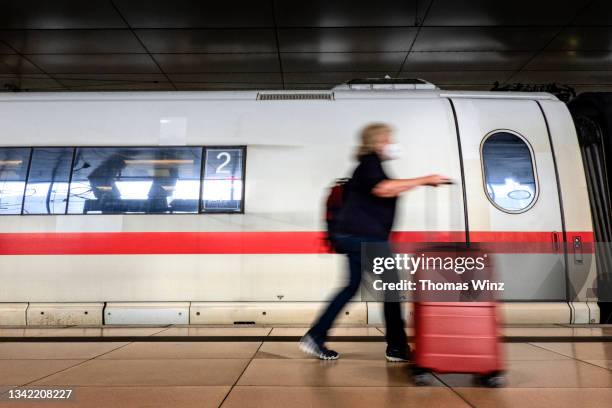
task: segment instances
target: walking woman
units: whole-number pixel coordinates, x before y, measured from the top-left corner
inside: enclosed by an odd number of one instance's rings
[[[388,242],[395,215],[397,196],[419,186],[435,186],[449,182],[448,178],[437,175],[432,175],[409,179],[390,179],[383,170],[382,161],[400,158],[401,147],[394,142],[392,127],[383,123],[375,123],[367,126],[361,131],[360,140],[361,144],[357,153],[359,163],[346,187],[346,199],[339,213],[336,231],[329,237],[337,251],[347,255],[349,266],[349,283],[337,293],[315,324],[300,341],[300,349],[304,352],[324,360],[334,360],[339,358],[339,353],[326,347],[327,334],[337,316],[358,290],[362,277],[362,269],[361,251],[363,243],[374,243],[378,246],[387,246],[389,255],[391,251]],[[387,347],[385,356],[388,361],[408,361],[410,357],[410,350],[404,329],[400,302],[389,300],[385,296],[384,309]]]

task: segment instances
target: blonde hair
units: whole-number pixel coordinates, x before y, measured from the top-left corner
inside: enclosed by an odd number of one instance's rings
[[[386,124],[381,122],[372,123],[363,128],[360,133],[360,145],[357,150],[356,154],[357,160],[364,156],[375,152],[375,147],[379,140],[380,135],[384,133],[389,133],[393,131],[392,127]]]

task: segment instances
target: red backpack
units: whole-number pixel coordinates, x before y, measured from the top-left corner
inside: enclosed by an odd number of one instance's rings
[[[350,181],[350,178],[340,178],[335,180],[329,191],[326,201],[326,210],[325,217],[327,229],[325,239],[327,244],[331,250],[334,250],[334,246],[332,241],[330,238],[337,230],[337,226],[338,216],[346,201],[347,195],[347,186]]]

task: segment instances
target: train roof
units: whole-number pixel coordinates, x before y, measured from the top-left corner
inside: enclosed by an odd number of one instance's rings
[[[554,95],[543,92],[505,92],[483,91],[451,91],[439,89],[369,89],[365,90],[345,89],[334,89],[330,90],[287,90],[211,91],[142,91],[138,92],[126,91],[80,92],[35,92],[13,93],[0,93],[0,102],[23,101],[77,101],[132,100],[248,100],[271,101],[294,100],[326,100],[330,101],[348,99],[403,99],[426,98],[478,98],[501,99],[558,100]]]

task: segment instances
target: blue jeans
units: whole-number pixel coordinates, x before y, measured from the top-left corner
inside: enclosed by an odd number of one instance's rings
[[[347,255],[349,266],[349,283],[337,293],[311,329],[309,333],[318,344],[324,344],[327,338],[327,334],[337,316],[356,293],[362,280],[362,262],[361,253],[362,243],[370,243],[387,244],[389,257],[391,253],[390,247],[387,241],[375,238],[341,234],[335,234],[331,238],[337,251]],[[394,301],[384,301],[384,314],[386,326],[386,339],[389,347],[403,349],[407,347],[407,338],[404,329],[404,323],[401,313],[401,303]]]

